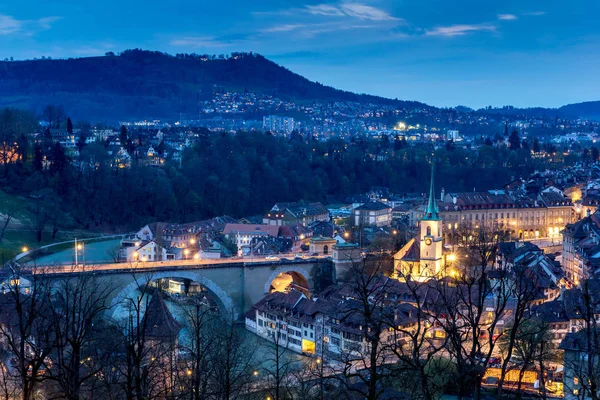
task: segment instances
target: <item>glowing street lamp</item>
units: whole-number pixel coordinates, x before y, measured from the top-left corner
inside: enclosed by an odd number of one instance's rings
[[[186,258],[186,260],[189,254],[189,249],[184,249],[184,250],[183,252],[185,257],[183,258]]]
[[[22,250],[23,253],[27,252],[29,250],[27,246],[23,246],[21,250]]]
[[[193,258],[196,260],[199,260],[200,258],[200,257],[199,253],[195,253],[197,254],[194,254]]]
[[[453,253],[451,253],[448,257],[448,261],[452,262],[456,261],[456,255]]]
[[[195,238],[191,238],[189,242],[192,246],[193,245],[196,243],[196,239]]]

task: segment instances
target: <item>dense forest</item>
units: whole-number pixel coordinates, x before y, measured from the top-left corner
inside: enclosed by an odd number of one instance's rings
[[[110,54],[105,56],[71,59],[46,59],[0,62],[0,106],[20,107],[40,113],[46,104],[62,104],[76,116],[94,121],[117,121],[129,118],[177,118],[181,112],[197,116],[199,99],[212,95],[213,85],[240,92],[248,91],[267,94],[286,100],[303,101],[351,101],[393,104],[410,108],[416,107],[427,108],[424,104],[416,102],[405,102],[342,91],[309,80],[284,68],[258,54],[243,53],[215,56],[191,54],[178,54],[174,56],[159,52],[136,50],[128,50],[118,55]]]
[[[435,150],[432,144],[413,145],[399,138],[368,139],[357,137],[347,141],[337,138],[321,141],[294,133],[290,139],[259,132],[218,133],[199,128],[193,146],[185,150],[181,164],[167,157],[164,167],[141,166],[133,160],[131,168],[113,168],[109,162],[108,150],[105,143],[82,145],[79,159],[69,160],[62,148],[42,133],[35,142],[24,134],[29,128],[30,113],[6,109],[0,116],[3,143],[19,142],[16,158],[2,164],[0,182],[7,193],[29,199],[36,229],[52,226],[54,231],[72,226],[109,231],[119,231],[135,228],[154,220],[186,222],[225,214],[238,217],[262,214],[276,202],[303,201],[337,202],[349,195],[364,193],[374,186],[388,187],[397,194],[426,192],[430,174],[430,161],[435,154],[436,164],[436,187],[452,191],[484,190],[501,187],[513,177],[526,176],[537,168],[549,166],[545,162],[532,158],[527,142],[520,143],[518,132],[511,134],[511,147],[494,147],[491,138],[486,138],[478,151],[460,148],[449,142]],[[143,133],[134,131],[127,134],[137,143],[144,142]],[[82,166],[92,157],[97,161],[93,168]],[[564,162],[571,163],[579,158],[575,151]],[[531,145],[539,150],[541,145],[536,139]]]

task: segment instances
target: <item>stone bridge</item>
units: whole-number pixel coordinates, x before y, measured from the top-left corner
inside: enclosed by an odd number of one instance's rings
[[[144,263],[139,265],[123,264],[103,264],[72,267],[54,266],[37,269],[36,272],[58,278],[82,274],[95,274],[100,285],[109,285],[114,289],[108,301],[113,311],[138,288],[149,282],[163,278],[175,278],[188,279],[203,285],[216,301],[221,311],[237,320],[257,302],[268,293],[272,283],[280,274],[287,273],[291,275],[295,283],[305,286],[310,290],[314,289],[313,277],[316,269],[327,267],[331,260],[323,258],[305,260],[275,261],[259,261],[247,262],[243,261],[206,263],[208,262],[197,263],[186,261],[165,263]]]

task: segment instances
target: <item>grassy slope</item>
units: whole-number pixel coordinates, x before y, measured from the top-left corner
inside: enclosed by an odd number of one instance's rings
[[[48,226],[46,232],[44,232],[42,242],[38,243],[36,233],[32,228],[32,215],[29,210],[30,206],[30,200],[24,197],[12,195],[0,190],[0,215],[8,207],[15,206],[17,211],[6,232],[3,240],[0,244],[0,262],[2,263],[13,257],[20,252],[24,245],[31,249],[48,244],[72,239],[76,237],[81,238],[96,236],[99,234],[81,230],[59,231],[57,235],[56,239],[52,240],[51,233]],[[4,220],[3,216],[0,216],[0,224],[3,224]]]

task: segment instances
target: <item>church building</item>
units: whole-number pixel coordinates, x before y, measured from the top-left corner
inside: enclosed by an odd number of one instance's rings
[[[409,274],[412,280],[424,280],[436,277],[440,277],[444,275],[443,245],[442,241],[443,231],[443,225],[437,205],[434,193],[433,164],[432,169],[429,198],[427,207],[424,216],[420,222],[420,235],[412,239],[401,249],[394,256],[394,267],[395,275],[401,279],[405,279]]]

